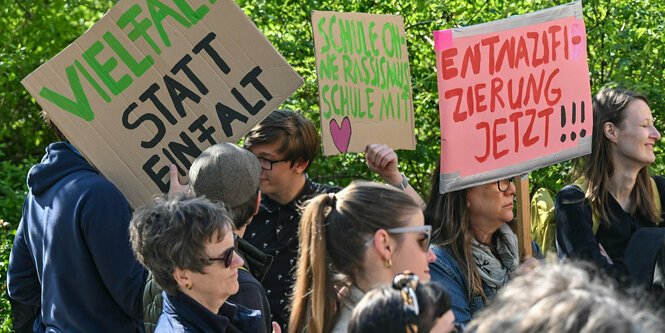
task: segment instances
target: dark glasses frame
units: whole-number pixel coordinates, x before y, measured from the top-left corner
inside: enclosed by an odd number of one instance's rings
[[[234,243],[233,247],[227,250],[221,257],[215,258],[208,258],[209,261],[219,261],[223,262],[225,267],[228,268],[230,267],[233,259],[233,252],[237,252],[238,236],[235,234],[233,234],[234,238]]]
[[[277,163],[291,161],[288,159],[276,160],[272,160],[262,157],[257,157],[260,163],[262,169],[267,170],[272,170],[273,168],[273,164]],[[266,162],[269,167],[268,168],[264,167],[264,165]]]
[[[504,179],[497,181],[497,186],[499,191],[502,192],[506,192],[510,187],[510,183],[514,184],[514,178],[508,178],[506,179]],[[505,182],[505,189],[502,185],[502,182]],[[507,182],[505,181],[507,180]]]

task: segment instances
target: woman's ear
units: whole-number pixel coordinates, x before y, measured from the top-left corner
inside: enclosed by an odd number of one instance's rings
[[[374,237],[374,241],[372,245],[376,250],[382,260],[387,260],[391,258],[395,250],[395,246],[392,239],[387,231],[383,229],[380,229],[375,232]]]
[[[603,126],[603,130],[604,134],[608,140],[614,143],[617,143],[618,139],[617,138],[617,128],[614,124],[610,122],[606,122]]]
[[[173,274],[173,277],[180,287],[181,290],[190,289],[192,284],[191,278],[190,277],[191,271],[177,267],[176,267]]]

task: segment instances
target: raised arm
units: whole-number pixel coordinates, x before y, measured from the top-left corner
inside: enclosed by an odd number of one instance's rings
[[[366,162],[370,170],[376,173],[388,184],[402,189],[410,196],[424,209],[426,205],[422,198],[408,182],[408,180],[404,174],[399,172],[398,167],[398,158],[393,149],[384,144],[368,144],[365,150]]]

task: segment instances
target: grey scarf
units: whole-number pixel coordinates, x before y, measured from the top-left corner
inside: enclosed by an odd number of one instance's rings
[[[499,254],[496,258],[489,247],[480,243],[474,238],[472,240],[472,254],[480,275],[482,279],[494,292],[508,281],[510,275],[519,265],[518,239],[507,224],[503,224],[497,231],[496,244],[496,252]]]

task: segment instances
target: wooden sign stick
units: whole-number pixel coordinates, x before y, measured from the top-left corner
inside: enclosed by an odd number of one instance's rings
[[[519,253],[521,262],[533,256],[532,249],[532,245],[530,219],[530,203],[529,180],[528,174],[521,176],[517,176],[514,178],[516,189],[516,194],[517,198],[516,202],[517,220],[517,233],[519,245]]]

